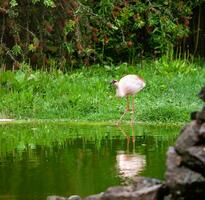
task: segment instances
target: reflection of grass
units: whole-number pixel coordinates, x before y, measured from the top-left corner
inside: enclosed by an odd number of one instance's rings
[[[58,123],[50,123],[39,123],[6,124],[0,126],[0,157],[5,157],[7,153],[11,153],[16,154],[21,153],[25,150],[34,149],[38,146],[48,147],[48,148],[52,147],[56,145],[62,147],[66,144],[71,144],[80,139],[84,145],[90,142],[95,144],[97,149],[101,147],[103,141],[110,140],[116,138],[121,140],[127,137],[118,129],[114,126],[108,125],[101,126],[95,125],[86,125],[68,124],[64,122]],[[134,130],[134,135],[139,138],[143,139],[145,142],[147,137],[153,137],[155,144],[174,138],[178,132],[178,128],[155,127],[151,125],[146,127],[138,125]],[[132,128],[128,125],[123,127],[124,132],[128,135],[132,136]]]
[[[125,101],[116,98],[114,89],[110,85],[111,79],[118,79],[125,74],[132,73],[136,73],[144,77],[147,83],[146,88],[135,98],[136,108],[136,120],[146,122],[183,122],[189,120],[189,113],[194,110],[199,109],[200,103],[196,96],[201,86],[204,85],[205,69],[195,66],[195,68],[187,63],[183,65],[183,69],[194,69],[189,71],[167,70],[164,66],[164,61],[154,62],[144,62],[144,69],[139,66],[131,67],[125,64],[115,67],[93,67],[76,71],[70,74],[64,74],[58,71],[48,73],[37,71],[19,71],[15,73],[9,72],[3,72],[0,81],[0,97],[1,101],[0,108],[0,117],[13,117],[19,119],[35,118],[38,119],[67,119],[71,120],[108,121],[115,121],[119,118],[120,114],[124,109]],[[125,119],[129,120],[129,114]]]
[[[70,124],[64,121],[58,122],[44,122],[40,121],[33,123],[20,123],[1,124],[0,127],[0,191],[1,195],[14,195],[21,199],[45,199],[48,194],[52,195],[56,194],[64,196],[68,196],[74,194],[78,194],[84,197],[88,195],[103,191],[108,187],[122,183],[118,176],[118,172],[116,168],[116,158],[117,152],[122,151],[133,156],[138,155],[144,155],[146,162],[146,168],[141,172],[143,176],[149,176],[163,179],[165,154],[168,146],[172,145],[179,131],[177,127],[156,126],[152,125],[146,126],[140,125],[134,126],[135,144],[132,139],[126,136],[132,136],[132,127],[128,124],[121,127],[124,131],[125,135],[115,126],[107,124],[99,125],[95,125],[72,123]]]

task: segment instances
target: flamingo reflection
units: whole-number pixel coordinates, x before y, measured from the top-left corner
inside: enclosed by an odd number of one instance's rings
[[[135,142],[134,127],[135,126],[131,125],[132,135],[132,150],[130,153],[130,136],[127,134],[126,133],[121,126],[118,126],[119,130],[127,137],[127,142],[126,151],[118,151],[117,154],[116,158],[117,162],[117,167],[119,174],[120,177],[125,178],[130,178],[137,175],[138,174],[144,169],[146,165],[145,157],[146,156],[135,153]]]

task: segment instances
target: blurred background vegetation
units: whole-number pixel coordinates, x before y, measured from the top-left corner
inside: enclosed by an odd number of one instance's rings
[[[34,69],[43,69],[47,70],[55,68],[68,71],[81,66],[90,66],[94,64],[119,64],[125,62],[130,64],[134,64],[145,58],[149,57],[154,59],[170,52],[177,58],[181,57],[190,58],[197,54],[197,50],[199,45],[201,21],[204,21],[202,16],[203,0],[156,0],[152,1],[148,0],[99,0],[101,1],[92,0],[0,0],[0,61],[2,69],[11,69],[15,70],[20,68],[26,64],[30,66]]]

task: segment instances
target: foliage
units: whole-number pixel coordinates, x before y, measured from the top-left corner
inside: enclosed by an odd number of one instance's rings
[[[103,66],[96,65],[89,69],[85,68],[81,70],[76,70],[71,73],[64,74],[58,70],[54,70],[49,73],[37,70],[33,71],[28,65],[24,64],[22,68],[14,73],[10,71],[2,72],[0,79],[0,97],[1,101],[0,108],[0,117],[13,117],[19,119],[35,118],[40,119],[60,119],[65,118],[71,120],[93,120],[98,121],[107,120],[116,121],[124,110],[126,101],[123,99],[117,99],[115,96],[115,90],[110,84],[110,80],[117,79],[128,73],[137,73],[145,79],[147,84],[145,89],[135,98],[136,108],[135,120],[139,121],[150,122],[183,122],[189,119],[189,113],[200,108],[200,102],[196,95],[204,83],[205,70],[195,65],[194,71],[192,67],[194,64],[178,60],[172,63],[170,60],[168,65],[164,60],[160,59],[157,61],[144,61],[140,64],[133,66],[124,63],[118,66],[111,66],[107,65]],[[169,65],[174,66],[172,71],[160,71],[160,64],[167,66]],[[178,71],[179,63],[183,63],[183,67]],[[128,114],[125,120],[130,120],[130,115]],[[185,69],[192,69],[187,72]],[[177,65],[177,70],[174,69]]]
[[[59,69],[67,70],[82,64],[87,66],[98,63],[118,63],[126,62],[133,63],[145,56],[150,56],[155,57],[166,52],[171,44],[178,47],[183,39],[189,35],[190,31],[190,23],[193,8],[201,4],[204,0],[172,1],[168,0],[164,1],[158,0],[151,1],[133,0],[128,1],[112,0],[90,1],[78,0],[0,0],[0,61],[5,69],[18,69],[21,62],[25,62],[30,64],[34,68],[41,66],[44,69],[49,69],[53,67],[54,62]]]
[[[176,58],[175,58],[173,50],[173,48],[169,48],[165,55],[161,56],[159,59],[155,60],[155,65],[156,69],[160,74],[165,75],[170,75],[179,73],[180,74],[188,74],[193,72],[197,70],[197,66],[196,62],[193,62],[193,57],[192,58],[192,60],[187,58],[188,57],[190,57],[191,59],[190,55],[188,55],[184,54],[185,55],[184,59]]]

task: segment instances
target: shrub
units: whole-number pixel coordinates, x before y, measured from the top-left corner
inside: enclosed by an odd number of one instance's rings
[[[63,70],[69,70],[82,64],[87,66],[98,63],[117,63],[128,62],[133,64],[137,60],[141,59],[145,56],[155,57],[166,52],[170,44],[179,45],[183,38],[187,37],[189,33],[189,23],[191,19],[193,8],[203,2],[203,0],[190,0],[172,1],[168,0],[164,1],[158,0],[151,1],[133,0],[128,1],[112,0],[91,1],[79,0],[2,0],[0,3],[0,34],[1,38],[0,47],[0,61],[3,65],[2,68],[11,69],[19,69],[20,63],[25,62],[29,64],[34,68],[41,66],[44,70],[57,67]]]

